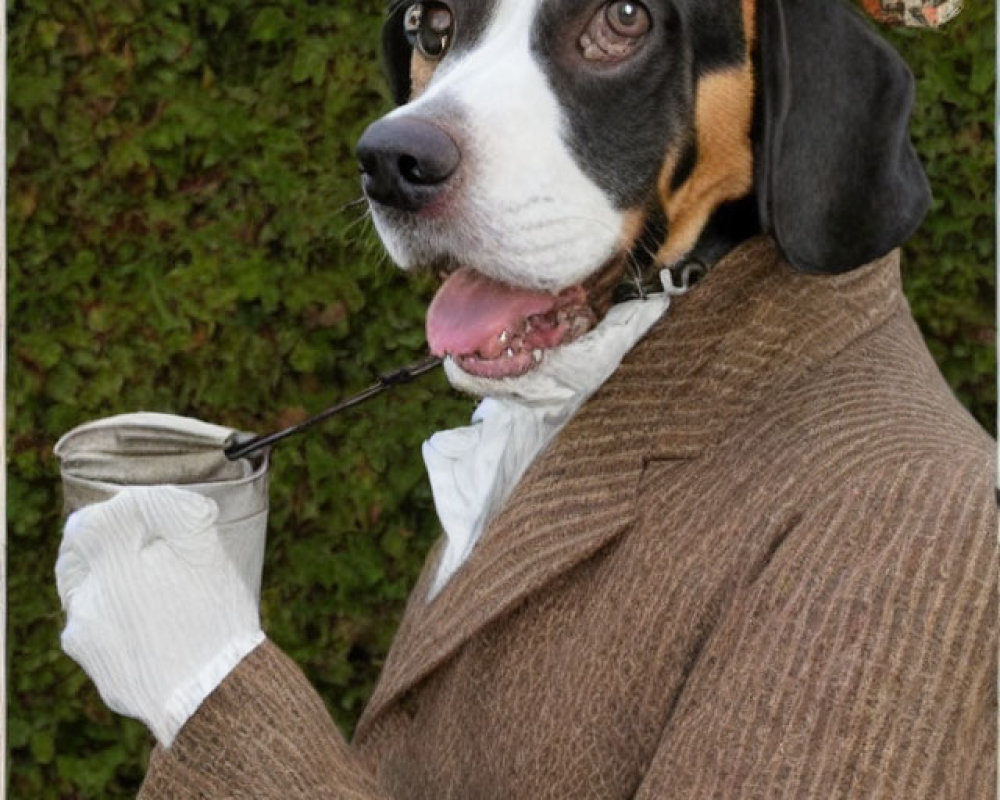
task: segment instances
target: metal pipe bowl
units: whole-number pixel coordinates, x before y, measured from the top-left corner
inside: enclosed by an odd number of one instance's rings
[[[219,508],[217,526],[223,546],[255,597],[259,597],[266,536],[268,505],[268,450],[234,461],[227,458],[224,449],[239,432],[190,418],[154,413],[136,413],[112,417],[85,424],[64,435],[55,446],[62,478],[64,515],[68,516],[82,507],[109,499],[126,487],[169,485],[196,492],[215,501]]]

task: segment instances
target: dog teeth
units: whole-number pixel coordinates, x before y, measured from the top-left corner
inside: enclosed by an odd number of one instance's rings
[[[513,358],[515,354],[513,349],[512,348],[508,348],[505,354],[507,358]]]
[[[535,349],[532,353],[533,358],[536,364],[542,362],[543,358],[543,351],[540,349]]]
[[[510,335],[509,331],[505,330],[499,335],[499,340],[501,344],[507,344],[510,339]]]

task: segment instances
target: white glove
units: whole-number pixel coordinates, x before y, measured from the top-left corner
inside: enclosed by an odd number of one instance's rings
[[[61,638],[64,651],[81,665],[95,683],[105,703],[116,712],[144,721],[161,744],[168,748],[179,730],[205,699],[250,651],[263,642],[256,597],[225,554],[215,524],[219,509],[213,500],[173,486],[127,487],[110,500],[85,507],[71,515],[66,524],[56,568],[57,588],[68,621]]]

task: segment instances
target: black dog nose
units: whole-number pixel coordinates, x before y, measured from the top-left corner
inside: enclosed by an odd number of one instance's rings
[[[402,117],[379,120],[366,129],[357,146],[357,155],[363,175],[363,184],[366,195],[372,200],[384,205],[407,211],[419,211],[438,195],[449,177],[457,170],[461,157],[458,145],[443,129],[418,117]]]

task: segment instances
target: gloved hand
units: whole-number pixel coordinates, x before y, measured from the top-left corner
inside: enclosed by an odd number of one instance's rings
[[[189,717],[243,658],[263,641],[256,598],[224,553],[215,524],[219,509],[213,500],[176,487],[128,487],[109,500],[82,508],[68,518],[56,566],[57,588],[68,621],[62,635],[63,650],[86,670],[111,710],[142,720],[166,748]]]

